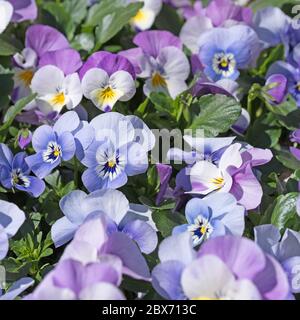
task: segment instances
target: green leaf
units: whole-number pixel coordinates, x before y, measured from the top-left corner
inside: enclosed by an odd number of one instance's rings
[[[140,2],[135,3],[131,3],[125,7],[121,1],[115,0],[104,0],[100,3],[95,5],[90,8],[83,30],[91,30],[91,28],[96,27],[95,36],[96,34],[97,43],[95,49],[99,49],[102,45],[115,36],[137,13],[143,4]]]
[[[155,92],[150,94],[150,100],[153,104],[156,110],[160,112],[169,114],[174,120],[177,118],[177,114],[179,110],[179,103],[178,99],[174,100],[169,96],[163,93],[157,93]]]
[[[62,3],[61,3],[48,2],[43,5],[43,8],[53,16],[60,27],[65,33],[67,35],[68,39],[72,39],[74,35],[75,29],[76,28],[74,23],[72,19],[71,13],[66,10]]]
[[[198,100],[197,105],[200,109],[200,113],[194,118],[192,123],[189,129],[203,129],[206,136],[216,136],[220,133],[227,132],[230,128],[238,119],[241,113],[241,105],[233,98],[222,95],[216,94],[218,95],[207,95],[202,97]]]
[[[85,0],[66,0],[63,2],[63,6],[66,12],[67,12],[71,15],[72,19],[73,22],[77,25],[78,25],[82,22],[85,17],[87,13],[87,1]]]
[[[300,169],[300,161],[295,158],[288,150],[283,150],[279,151],[276,151],[276,156],[277,160],[281,163],[286,167],[293,170],[297,170]]]
[[[169,211],[170,210],[157,210],[152,213],[153,222],[154,221],[155,223],[157,228],[161,233],[164,238],[170,236],[172,233],[173,228],[179,225],[187,223],[186,222],[186,220],[184,216],[178,213]]]
[[[25,106],[35,99],[36,95],[37,94],[33,94],[29,96],[19,100],[14,106],[10,107],[5,115],[4,119],[4,123],[0,128],[0,132],[1,132],[9,128],[12,123],[17,115],[25,108]]]
[[[170,6],[165,4],[157,17],[156,16],[155,25],[156,27],[161,30],[166,30],[171,32],[177,35],[179,34],[182,26],[182,21],[179,16],[176,10]]]
[[[296,202],[299,196],[299,193],[295,192],[279,196],[276,200],[275,208],[274,208],[271,219],[271,223],[276,226],[280,229],[284,228],[289,221],[290,220],[294,219],[297,214],[296,209]]]
[[[282,60],[284,59],[285,51],[284,46],[281,44],[274,48],[269,48],[263,51],[260,56],[258,60],[258,64],[259,66],[258,70],[255,70],[255,74],[260,76],[264,76],[267,72],[269,68],[275,61]]]
[[[255,12],[266,7],[281,7],[286,4],[299,4],[299,1],[297,0],[256,0],[250,4],[250,6],[254,12]]]
[[[0,35],[0,56],[10,56],[18,52],[19,50],[12,42],[8,37],[4,35]]]

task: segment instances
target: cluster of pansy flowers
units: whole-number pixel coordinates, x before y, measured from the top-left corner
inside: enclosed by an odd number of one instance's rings
[[[280,104],[290,92],[300,102],[299,49],[298,32],[291,27],[292,21],[278,8],[263,9],[253,16],[251,9],[227,0],[212,0],[205,8],[200,1],[152,0],[145,0],[142,7],[130,23],[135,32],[132,48],[115,53],[100,51],[93,53],[84,61],[61,32],[50,26],[37,24],[30,25],[26,32],[24,49],[12,57],[14,76],[14,88],[11,99],[15,102],[34,93],[35,98],[16,119],[38,127],[33,133],[24,128],[18,136],[19,147],[24,151],[14,154],[5,143],[0,143],[0,181],[3,188],[26,192],[33,197],[41,197],[46,187],[44,179],[64,162],[78,161],[85,167],[81,180],[87,192],[76,190],[63,197],[59,204],[63,216],[51,226],[51,235],[55,248],[65,246],[64,252],[56,265],[26,299],[126,299],[120,287],[124,275],[151,283],[158,294],[166,299],[293,299],[293,294],[298,292],[292,285],[293,267],[300,262],[300,233],[287,229],[283,235],[272,225],[256,226],[254,241],[243,237],[247,212],[259,208],[263,194],[258,167],[270,162],[273,156],[270,150],[257,148],[238,142],[236,137],[212,138],[183,137],[192,149],[188,152],[174,148],[168,151],[168,160],[186,163],[177,175],[175,188],[170,187],[173,166],[158,163],[156,167],[160,180],[160,187],[155,201],[158,207],[166,198],[176,202],[176,209],[184,209],[186,223],[175,227],[171,236],[158,243],[157,229],[147,205],[130,204],[123,192],[116,190],[126,185],[129,177],[145,173],[148,168],[148,152],[154,148],[155,138],[150,129],[139,117],[131,115],[126,116],[112,110],[118,101],[129,102],[135,95],[138,81],[142,83],[144,95],[149,97],[152,92],[162,92],[174,99],[187,90],[194,96],[220,93],[240,100],[238,79],[242,71],[254,66],[261,50],[283,43],[285,47],[286,59],[270,66],[262,90],[271,105]],[[0,199],[0,261],[6,257],[9,249],[9,239],[15,235],[25,220],[25,213],[12,203]],[[0,33],[4,31],[10,21],[17,22],[36,19],[37,13],[36,1],[30,1],[23,7],[16,1],[0,1]],[[179,36],[163,30],[150,30],[164,2],[176,8],[185,20]],[[13,299],[34,284],[30,278],[21,278],[0,299]],[[238,135],[243,135],[250,123],[250,115],[243,109],[241,117],[231,129]],[[99,114],[90,121],[81,104],[84,98],[99,109]],[[144,256],[158,249],[159,262],[151,271]],[[299,132],[295,131],[290,138],[293,143],[300,143]],[[300,160],[299,150],[294,146],[290,151]],[[197,81],[190,86],[189,81],[191,73]],[[27,149],[31,143],[34,151],[29,153]],[[190,51],[190,58],[185,54],[184,47]],[[88,1],[91,6],[98,1]]]

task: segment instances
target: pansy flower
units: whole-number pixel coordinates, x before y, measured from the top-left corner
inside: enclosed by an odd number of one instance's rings
[[[38,70],[35,74],[32,80],[31,84],[31,88],[33,92],[37,94],[37,102],[40,110],[47,114],[54,111],[59,113],[65,105],[69,110],[74,108],[79,105],[82,99],[83,94],[79,77],[77,73],[74,73],[65,77],[64,73],[57,66],[47,65]]]
[[[0,200],[0,260],[4,259],[8,251],[9,247],[9,239],[14,236],[25,221],[25,213],[21,210],[14,204],[6,201]]]
[[[243,205],[247,210],[254,209],[260,204],[263,193],[261,186],[251,168],[268,163],[272,158],[272,154],[270,150],[267,150],[256,148],[241,149],[241,144],[235,143],[226,149],[217,164],[210,161],[199,161],[195,163],[187,174],[189,174],[192,188],[191,193],[206,195],[212,192],[230,192],[235,196],[239,204]]]
[[[138,30],[144,31],[145,30],[150,29],[154,22],[156,17],[160,11],[162,7],[162,0],[129,0],[129,2],[143,2],[143,6],[131,20],[131,24]]]
[[[199,54],[199,58],[204,67],[204,72],[211,80],[216,81],[222,79],[229,79],[236,80],[239,76],[239,69],[245,69],[255,62],[260,52],[260,45],[259,40],[254,30],[247,26],[243,25],[237,25],[229,28],[214,28],[203,33],[199,38],[198,42]]]
[[[106,112],[110,112],[117,101],[128,101],[133,97],[136,91],[135,80],[135,75],[133,67],[127,59],[118,55],[105,52],[97,52],[92,55],[83,66],[80,72],[80,75],[82,79],[82,85],[84,96],[93,102],[95,106]]]
[[[261,225],[254,228],[255,240],[262,249],[267,253],[271,255],[279,261],[283,267],[288,276],[290,284],[291,290],[294,293],[300,293],[300,287],[296,285],[293,279],[295,276],[295,272],[296,268],[300,265],[300,233],[290,229],[286,229],[282,237],[278,228],[273,225]]]
[[[173,229],[173,233],[189,232],[192,236],[194,246],[197,246],[207,239],[227,234],[236,235],[240,236],[243,234],[245,222],[244,221],[244,215],[245,211],[244,207],[237,205],[237,201],[233,195],[226,193],[216,193],[201,199],[195,198],[190,200],[187,204],[185,210],[186,219],[188,223],[183,225],[178,226]]]
[[[30,175],[31,169],[25,162],[26,154],[25,152],[18,153],[14,156],[8,147],[4,144],[0,144],[0,179],[1,183],[5,188],[10,189],[16,189],[21,191],[25,191],[34,197],[39,197],[43,192],[45,188],[45,183],[38,178]]]
[[[294,49],[292,53],[293,60],[297,62],[292,64],[284,61],[277,61],[271,65],[267,73],[267,78],[275,75],[280,75],[285,77],[287,81],[287,91],[294,97],[296,101],[298,106],[300,106],[300,43]],[[282,79],[278,88],[280,89],[283,86]]]
[[[61,125],[61,123],[57,123],[59,124],[55,124],[53,128],[49,126],[45,125],[41,126],[35,130],[32,140],[32,144],[36,154],[27,157],[25,160],[28,165],[35,174],[41,179],[45,178],[55,168],[60,165],[61,161],[67,161],[73,158],[76,150],[76,146],[73,134]]]
[[[38,13],[38,9],[35,0],[25,0],[27,1],[21,0],[8,0],[11,4],[12,5],[14,10],[12,20],[14,22],[21,22],[29,20],[35,20],[37,17]]]
[[[81,161],[88,169],[82,174],[82,180],[86,188],[91,192],[100,189],[111,188],[116,189],[126,184],[128,177],[143,173],[148,169],[148,158],[147,154],[154,146],[155,141],[153,133],[149,129],[137,116],[124,116],[118,113],[112,112],[99,115],[90,122],[95,131],[95,140],[88,148],[85,152],[85,156]]]
[[[1,0],[0,3],[0,34],[5,30],[11,20],[11,19],[13,15],[13,6],[9,3],[11,2]]]
[[[120,268],[121,263],[118,259],[111,259],[101,262],[92,262],[88,264],[84,264],[79,261],[68,259],[60,261],[52,272],[48,274],[34,292],[25,298],[27,300],[108,300],[124,300],[125,298],[123,294],[118,288],[121,282],[122,276]]]
[[[144,92],[148,97],[152,92],[164,92],[168,94],[173,98],[187,89],[186,79],[189,77],[190,69],[188,59],[182,51],[182,45],[180,39],[169,32],[165,31],[153,31],[140,32],[134,39],[133,42],[139,47],[121,52],[120,54],[128,58],[133,64],[137,73],[138,77],[145,79]]]
[[[115,232],[123,232],[138,244],[142,252],[148,254],[155,250],[158,239],[155,231],[148,223],[149,217],[133,213],[130,209],[129,203],[125,196],[119,191],[110,189],[106,190],[96,191],[88,195],[85,192],[78,190],[72,192],[63,198],[60,202],[61,211],[66,215],[54,223],[51,232],[53,241],[57,247],[63,245],[73,237],[76,231],[85,220],[97,214],[105,219],[107,224],[107,231],[109,234]]]
[[[81,57],[77,51],[71,48],[69,43],[65,36],[55,29],[49,26],[41,25],[35,25],[28,28],[26,32],[25,44],[25,48],[21,53],[17,53],[13,56],[14,72],[15,70],[14,81],[15,82],[14,91],[12,97],[14,101],[27,96],[31,93],[31,82],[37,69],[47,65],[54,65],[64,72],[65,75],[69,75],[75,73],[82,65]],[[25,108],[30,109],[37,106],[34,101]]]

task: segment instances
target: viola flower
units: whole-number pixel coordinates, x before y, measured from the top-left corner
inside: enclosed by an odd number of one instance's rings
[[[191,263],[183,272],[182,277],[182,283],[183,291],[189,299],[247,299],[280,300],[289,299],[290,293],[288,282],[283,270],[278,262],[273,258],[265,253],[252,241],[248,239],[234,236],[227,235],[209,240],[203,244],[198,253],[198,258]]]
[[[129,101],[134,95],[136,91],[135,80],[135,74],[133,67],[127,59],[118,55],[105,52],[97,52],[92,55],[83,66],[80,72],[80,75],[82,79],[82,85],[84,96],[93,102],[95,106],[105,112],[110,112],[117,101]]]
[[[28,277],[23,277],[25,278],[22,278],[13,283],[8,290],[4,293],[3,294],[0,289],[0,302],[2,300],[13,300],[17,297],[23,292],[28,289],[28,288],[34,284],[34,280]]]
[[[88,168],[82,175],[82,180],[86,188],[91,192],[100,189],[105,189],[109,188],[116,189],[126,184],[128,178],[126,177],[144,173],[148,167],[148,158],[147,153],[154,147],[155,141],[153,133],[149,129],[139,117],[131,116],[124,116],[118,113],[112,112],[110,113],[102,114],[93,119],[90,124],[95,130],[95,140],[85,152],[85,156],[81,162]]]
[[[28,1],[20,0],[8,0],[11,4],[13,7],[13,14],[12,21],[15,22],[22,22],[28,20],[35,20],[37,17],[38,13],[38,9],[35,0],[26,0]]]
[[[221,79],[229,79],[236,80],[239,76],[239,69],[245,69],[255,62],[260,52],[260,45],[259,40],[254,30],[247,26],[243,25],[237,25],[229,28],[214,28],[203,33],[198,40],[199,58],[205,69],[204,70],[205,74],[213,81],[217,81]]]
[[[16,53],[13,57],[13,61],[15,74],[14,79],[15,82],[13,96],[13,102],[27,96],[31,93],[30,85],[35,72],[38,68],[48,64],[57,66],[67,75],[76,72],[82,64],[79,54],[75,50],[71,49],[68,41],[64,35],[52,27],[44,25],[33,25],[28,28],[26,32],[25,43],[25,49],[20,53]],[[36,106],[33,103],[26,107],[29,109]]]
[[[274,47],[282,43],[286,46],[288,46],[289,40],[289,31],[291,22],[291,18],[286,15],[279,7],[271,7],[264,8],[258,11],[255,15],[253,21],[253,27],[257,34],[260,39],[264,44],[264,48]]]
[[[290,141],[296,144],[300,144],[300,129],[298,129],[293,132],[292,133],[290,137]],[[293,156],[300,161],[300,149],[295,146],[289,148]]]
[[[18,136],[18,143],[19,147],[23,150],[31,143],[32,139],[32,133],[29,129],[25,128],[20,130]]]
[[[121,281],[120,263],[111,259],[104,262],[99,262],[84,264],[76,260],[68,259],[58,263],[54,270],[49,273],[35,290],[33,293],[26,297],[26,300],[109,300],[124,300],[125,298],[121,291],[117,288]]]
[[[241,144],[235,143],[226,149],[219,161],[217,165],[209,161],[199,161],[194,164],[189,172],[192,190],[189,193],[206,195],[212,192],[229,192],[235,196],[239,204],[243,205],[247,210],[254,209],[260,204],[263,192],[260,184],[253,172],[252,168],[269,162],[272,158],[272,154],[270,150],[267,150],[249,147],[249,148],[241,151]]]
[[[152,271],[152,284],[154,288],[163,298],[171,300],[187,300],[182,288],[181,281],[182,274],[185,268],[192,263],[193,260],[196,259],[196,252],[193,248],[193,243],[191,235],[188,233],[179,233],[165,239],[159,245],[158,255],[160,263],[156,265]]]
[[[114,232],[110,234],[106,234],[107,226],[105,220],[97,215],[93,217],[89,217],[85,223],[81,225],[74,236],[74,238],[66,248],[60,260],[65,260],[70,259],[78,261],[84,264],[109,260],[118,260],[122,274],[125,274],[136,279],[142,279],[149,282],[150,275],[148,266],[145,259],[141,253],[137,245],[123,232]]]
[[[31,88],[34,93],[37,93],[37,102],[40,110],[41,110],[45,113],[49,113],[55,111],[59,113],[65,105],[69,110],[78,106],[82,99],[83,94],[79,77],[77,73],[72,74],[65,77],[63,71],[56,67],[51,65],[43,67],[36,72],[32,80],[31,84]]]
[[[271,65],[267,73],[267,78],[275,75],[279,75],[284,76],[287,80],[287,91],[293,96],[296,101],[298,106],[300,106],[300,58],[299,60],[300,54],[300,44],[294,48],[292,55],[293,59],[298,62],[295,64],[291,64],[287,62],[283,61],[277,61]],[[279,86],[280,91],[281,86]]]
[[[9,3],[11,2],[1,0],[0,3],[0,34],[5,30],[11,20],[11,19],[13,15],[13,6]]]
[[[21,210],[14,204],[6,201],[0,200],[0,260],[4,259],[8,251],[9,246],[9,242],[8,240],[14,236],[25,221],[25,213]]]
[[[68,111],[62,115],[58,118],[54,125],[57,132],[62,132],[66,131],[71,132],[74,137],[76,148],[76,157],[81,161],[84,157],[84,153],[92,143],[95,138],[95,131],[93,127],[86,121],[80,119],[78,113],[74,111]]]
[[[187,89],[186,79],[189,77],[190,69],[188,59],[182,51],[182,45],[179,39],[167,31],[146,31],[138,34],[133,41],[139,48],[130,49],[122,52],[120,54],[128,58],[135,67],[138,77],[146,79],[144,90],[145,95],[149,96],[153,92],[164,92],[174,98]]]
[[[189,232],[192,236],[194,246],[196,246],[208,239],[228,234],[241,236],[243,234],[245,225],[244,218],[245,211],[244,207],[237,205],[237,201],[233,195],[226,193],[216,193],[201,199],[195,198],[190,200],[187,204],[185,210],[186,219],[188,223],[183,225],[178,226],[173,229],[173,234],[185,232]]]
[[[156,17],[159,13],[162,7],[162,0],[129,0],[129,2],[142,2],[144,3],[143,7],[139,10],[135,17],[134,16],[131,20],[131,24],[138,30],[143,31],[149,29],[150,29],[154,22]]]
[[[70,193],[60,201],[60,207],[65,216],[54,223],[51,230],[52,237],[54,244],[58,247],[64,244],[71,239],[72,239],[76,231],[89,217],[93,216],[97,213],[104,218],[107,224],[107,230],[108,234],[115,232],[123,232],[138,244],[142,252],[149,254],[155,250],[158,241],[156,231],[145,221],[147,217],[131,213],[128,200],[120,191],[114,190],[106,190],[96,191],[88,195],[84,191],[77,190]]]
[[[1,183],[5,188],[10,189],[15,189],[29,193],[32,197],[38,197],[44,192],[45,188],[45,183],[38,178],[30,175],[31,169],[25,162],[26,154],[25,152],[18,153],[14,156],[8,147],[4,144],[0,144],[0,179]]]
[[[287,274],[290,284],[291,291],[294,293],[300,293],[300,288],[293,285],[293,278],[295,274],[292,269],[300,265],[300,233],[290,229],[286,229],[282,237],[280,231],[273,225],[261,225],[254,228],[255,240],[258,245],[267,253],[273,256],[276,260],[280,262],[283,268]]]
[[[274,74],[267,78],[265,85],[263,89],[266,95],[268,100],[272,103],[279,104],[283,102],[286,96],[287,88],[287,79],[284,75],[280,74]]]
[[[74,155],[76,150],[76,146],[74,138],[72,133],[63,127],[59,124],[52,127],[45,125],[41,126],[35,130],[33,135],[32,144],[36,154],[27,157],[25,160],[27,164],[36,175],[38,177],[41,179],[45,178],[55,168],[60,165],[62,160],[67,161],[71,160]]]

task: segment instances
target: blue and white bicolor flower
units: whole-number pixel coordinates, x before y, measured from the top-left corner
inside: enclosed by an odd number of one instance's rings
[[[242,235],[244,230],[245,222],[244,220],[245,210],[242,206],[238,205],[234,196],[227,193],[214,193],[202,199],[194,198],[189,201],[186,206],[185,213],[187,221],[187,224],[175,227],[173,230],[173,234],[184,232],[189,232],[192,236],[194,246],[197,246],[207,239],[228,234],[231,235]]]
[[[255,62],[259,54],[261,47],[258,37],[253,29],[244,25],[236,25],[229,28],[217,28],[211,29],[203,33],[198,40],[199,58],[204,67],[205,67],[204,72],[211,80],[216,81],[223,79],[227,79],[236,80],[239,76],[239,69],[245,69]]]
[[[41,179],[45,178],[55,168],[60,165],[62,160],[67,161],[71,160],[75,154],[76,150],[76,145],[74,137],[67,125],[62,122],[63,121],[58,121],[53,128],[47,125],[44,125],[36,129],[33,135],[32,142],[33,147],[36,152],[36,154],[27,157],[25,160],[27,164],[36,175],[38,177]]]
[[[95,140],[88,148],[85,152],[85,156],[81,162],[88,168],[83,174],[82,180],[86,188],[91,192],[96,190],[110,188],[115,189],[127,184],[127,177],[143,173],[148,169],[148,151],[154,147],[155,142],[154,135],[141,119],[135,116],[124,116],[121,114],[112,112],[110,113],[102,114],[93,119],[90,124],[95,129]]]
[[[9,148],[4,144],[0,144],[0,181],[3,187],[10,189],[16,189],[21,191],[25,191],[34,197],[38,197],[42,194],[45,189],[45,183],[37,177],[30,175],[31,169],[25,162],[26,154],[25,152],[18,153],[14,156]]]
[[[4,259],[8,251],[9,247],[9,239],[13,237],[17,233],[19,229],[25,221],[25,213],[21,210],[14,204],[6,201],[0,200],[0,260]]]
[[[151,219],[151,212],[147,211],[145,212],[144,207],[134,205],[130,205],[124,194],[116,190],[109,189],[105,190],[98,190],[88,195],[84,192],[79,190],[73,191],[60,200],[60,207],[65,216],[54,223],[51,230],[52,238],[56,246],[59,247],[72,239],[77,229],[88,219],[95,217],[95,215],[103,216],[107,224],[107,232],[110,234],[114,232],[124,232],[138,244],[142,252],[148,254],[155,250],[158,241],[156,231],[153,227]]]

